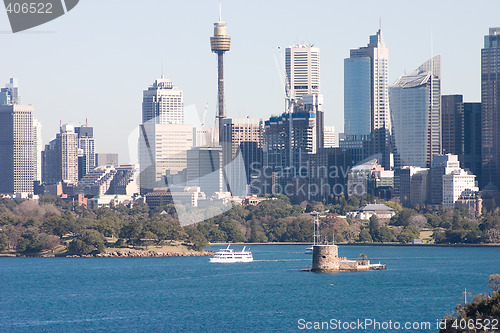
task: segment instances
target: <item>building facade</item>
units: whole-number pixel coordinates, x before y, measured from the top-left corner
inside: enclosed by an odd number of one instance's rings
[[[290,89],[292,99],[297,100],[308,94],[320,94],[320,52],[319,48],[308,45],[295,45],[285,49],[285,66],[287,83]]]
[[[175,175],[187,168],[187,151],[192,148],[193,140],[193,129],[191,125],[177,124],[158,124],[153,121],[140,125],[139,152],[140,174],[140,179],[141,193],[146,193],[154,189],[167,186],[165,178],[168,174]]]
[[[87,123],[87,126],[75,127],[75,131],[78,135],[78,147],[81,151],[81,156],[84,157],[79,159],[81,162],[79,166],[79,180],[96,167],[95,148],[95,139],[93,133],[93,127],[89,127]]]
[[[335,127],[333,126],[324,126],[324,145],[323,143],[324,148],[333,148],[338,147],[338,146],[335,133]]]
[[[157,79],[148,89],[143,91],[142,116],[142,122],[143,124],[154,119],[154,122],[158,124],[184,124],[184,117],[183,92],[173,85],[172,81],[163,78]]]
[[[500,189],[500,27],[489,28],[489,35],[484,36],[484,47],[481,51],[481,87],[482,123],[482,142],[481,146],[482,162],[482,188],[491,182],[497,189]]]
[[[347,140],[357,140],[361,138],[370,138],[370,155],[382,153],[381,163],[386,169],[390,167],[391,121],[389,107],[389,92],[388,71],[389,63],[388,50],[385,45],[381,28],[376,35],[371,36],[368,46],[350,50],[350,57],[344,60],[344,132]]]
[[[393,133],[395,145],[395,166],[400,167],[405,165],[423,167],[429,167],[432,161],[433,155],[441,155],[441,110],[440,77],[440,56],[437,56],[420,66],[415,72],[401,76],[390,88],[390,103],[393,120]]]
[[[14,194],[17,193],[33,194],[33,183],[35,176],[33,126],[33,107],[15,104],[0,106],[0,193]]]
[[[464,110],[463,95],[443,95],[441,98],[441,112],[442,146],[443,154],[455,154],[461,156],[464,154]]]

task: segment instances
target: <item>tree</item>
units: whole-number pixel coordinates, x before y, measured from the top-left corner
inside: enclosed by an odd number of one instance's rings
[[[381,227],[378,232],[378,241],[383,243],[392,242],[394,239],[394,235],[393,233],[388,227],[384,226],[385,227]]]
[[[185,228],[185,230],[188,235],[188,241],[192,244],[192,248],[196,251],[202,251],[207,245],[208,247],[208,241],[204,236],[198,229],[191,226]]]
[[[380,241],[379,238],[379,221],[377,216],[376,215],[372,215],[369,220],[369,232],[373,241]]]
[[[420,231],[416,228],[412,226],[406,226],[397,237],[398,241],[402,242],[403,243],[408,243],[412,241],[414,239],[418,239],[420,236]]]
[[[0,252],[1,252],[5,251],[9,249],[9,242],[8,237],[4,232],[0,233]]]
[[[361,260],[365,261],[367,259],[367,255],[365,253],[361,253],[359,256]]]
[[[499,291],[500,289],[500,274],[491,274],[489,278],[488,287],[494,290],[495,291]]]
[[[105,239],[102,234],[95,230],[85,230],[75,238],[70,244],[68,250],[70,253],[77,254],[94,254],[103,252],[105,249]]]
[[[366,243],[370,243],[374,241],[373,240],[368,230],[368,229],[364,228],[366,229],[361,230],[358,237],[360,242]]]

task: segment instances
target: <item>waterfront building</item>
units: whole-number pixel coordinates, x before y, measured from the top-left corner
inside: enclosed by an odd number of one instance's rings
[[[154,120],[155,123],[160,124],[184,124],[184,118],[183,91],[174,86],[171,80],[162,78],[156,80],[148,89],[143,91],[142,116],[142,123],[144,124],[149,121]]]
[[[391,122],[389,109],[388,76],[389,63],[388,50],[385,45],[381,29],[374,35],[370,36],[369,44],[365,47],[350,50],[350,57],[344,60],[344,132],[347,140],[355,140],[366,139],[370,141],[370,149],[367,155],[360,159],[366,158],[370,155],[381,153],[383,157],[381,163],[387,170],[390,166]],[[350,145],[346,144],[346,148]]]
[[[395,210],[383,204],[369,204],[362,207],[355,211],[346,213],[348,218],[359,220],[369,220],[373,215],[380,219],[388,220],[395,215],[396,215]]]
[[[482,129],[482,142],[481,146],[482,162],[482,187],[491,182],[498,190],[500,186],[500,87],[500,27],[489,28],[489,34],[484,37],[484,47],[481,51],[481,81]]]
[[[33,129],[33,106],[29,105],[10,104],[0,106],[0,193],[14,194],[19,193],[33,194],[33,182],[35,178],[34,150]],[[13,102],[16,97],[11,97],[10,101]]]
[[[440,80],[440,56],[436,56],[422,65],[414,72],[402,76],[389,88],[391,110],[393,121],[393,133],[395,145],[395,166],[400,167],[405,165],[423,167],[430,167],[433,156],[441,154],[441,109]]]

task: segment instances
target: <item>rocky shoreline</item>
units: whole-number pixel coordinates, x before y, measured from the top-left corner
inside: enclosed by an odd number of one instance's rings
[[[197,252],[199,251],[177,252],[160,252],[152,251],[130,250],[120,250],[122,251],[106,252],[95,254],[72,255],[63,253],[59,254],[40,254],[36,255],[16,254],[12,253],[8,254],[0,254],[0,257],[55,257],[78,258],[98,258],[131,257],[143,258],[148,257],[182,257],[205,256],[210,256],[215,253],[211,251],[205,251]]]
[[[106,252],[97,254],[81,255],[68,255],[65,257],[72,258],[96,258],[119,257],[175,257],[198,256],[208,256],[213,255],[213,252],[208,251],[196,252],[198,251],[180,252],[164,252],[146,251],[142,251],[122,250],[124,251]]]

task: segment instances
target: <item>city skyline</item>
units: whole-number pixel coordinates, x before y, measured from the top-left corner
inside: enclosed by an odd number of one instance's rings
[[[48,143],[59,126],[59,120],[76,125],[83,124],[86,117],[95,129],[100,153],[118,152],[122,163],[128,162],[128,148],[121,144],[135,128],[140,116],[142,90],[161,75],[161,59],[165,56],[165,77],[171,79],[185,93],[185,107],[196,106],[199,115],[203,110],[203,106],[208,102],[207,126],[215,123],[217,88],[214,78],[216,74],[216,60],[211,54],[208,39],[218,14],[216,1],[169,2],[150,4],[142,4],[141,8],[120,7],[120,14],[128,18],[127,26],[119,20],[105,17],[115,6],[112,2],[99,5],[102,14],[93,15],[97,2],[87,1],[62,19],[24,33],[1,35],[5,46],[16,51],[4,54],[5,60],[0,72],[6,81],[11,76],[19,79],[22,103],[34,105],[34,114],[42,124],[44,144]],[[266,119],[271,114],[279,114],[284,110],[283,91],[273,59],[272,49],[278,46],[285,47],[299,43],[311,43],[320,48],[322,53],[322,92],[324,96],[325,125],[335,125],[338,134],[343,130],[343,59],[349,56],[349,50],[366,44],[366,38],[376,30],[381,16],[385,43],[391,51],[390,60],[389,85],[408,70],[430,57],[432,29],[433,53],[443,55],[443,77],[442,94],[463,94],[465,102],[480,102],[480,50],[489,28],[499,25],[493,7],[500,5],[492,1],[483,1],[491,10],[481,15],[481,22],[473,17],[479,6],[462,1],[451,6],[441,3],[434,5],[435,10],[423,17],[425,2],[408,15],[408,7],[396,2],[387,2],[377,6],[367,2],[361,11],[348,3],[339,8],[325,1],[315,1],[298,13],[293,11],[293,2],[278,1],[266,6],[266,11],[258,10],[263,2],[256,1],[254,6],[243,9],[241,5],[225,1],[223,5],[223,16],[228,24],[228,32],[234,39],[231,57],[227,57],[226,86],[226,116],[236,118],[249,117]],[[168,33],[163,38],[151,29],[151,24],[161,26],[167,20],[170,26],[183,26],[182,35]],[[300,15],[314,15],[319,25],[294,25]],[[262,93],[255,101],[244,97],[256,86],[262,87]],[[253,23],[262,20],[270,22],[272,33],[264,35],[268,28]],[[5,13],[0,16],[0,30],[7,30],[8,22]],[[152,39],[156,40],[149,52],[142,52],[142,46]],[[46,50],[35,57],[29,56],[33,48]],[[105,128],[110,122],[115,124],[111,136]],[[51,96],[53,91],[59,91],[61,98],[56,99]],[[446,21],[439,15],[444,7],[447,14]],[[353,12],[357,14],[356,21],[348,18]],[[118,94],[119,98],[111,100],[109,96]],[[166,43],[157,43],[158,36]],[[87,23],[92,13],[92,25]],[[186,17],[190,17],[189,24],[184,23]],[[324,11],[314,10],[319,5]],[[457,48],[466,43],[468,48]],[[460,24],[467,19],[468,26]],[[143,17],[149,18],[146,25]],[[280,14],[283,10],[290,15]],[[260,52],[253,52],[257,46]]]

